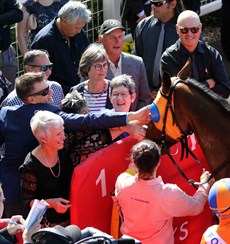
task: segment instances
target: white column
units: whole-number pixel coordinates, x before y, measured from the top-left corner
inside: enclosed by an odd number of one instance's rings
[[[104,20],[112,18],[110,19],[116,19],[120,21],[121,20],[120,17],[120,0],[103,0],[103,16]]]

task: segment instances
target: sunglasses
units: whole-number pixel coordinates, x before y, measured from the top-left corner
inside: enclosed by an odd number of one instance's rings
[[[28,64],[28,66],[35,67],[39,67],[40,69],[40,71],[45,72],[49,69],[50,70],[52,70],[53,66],[52,62],[51,64],[47,65],[36,65]]]
[[[198,32],[200,28],[201,27],[193,27],[189,28],[185,27],[179,27],[180,32],[183,34],[187,34],[189,31],[190,29],[191,33],[195,34],[198,33]]]
[[[108,68],[108,63],[103,63],[105,64],[97,64],[93,65],[94,69],[97,71],[99,71],[103,69],[107,70]]]
[[[154,5],[156,7],[160,7],[169,2],[167,1],[150,1],[152,5]]]
[[[26,97],[33,96],[41,96],[39,95],[44,96],[48,95],[50,88],[48,85],[46,88],[38,92],[31,94],[30,94]]]

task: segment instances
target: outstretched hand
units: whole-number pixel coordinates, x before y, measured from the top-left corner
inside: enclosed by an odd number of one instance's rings
[[[151,118],[151,114],[148,108],[148,106],[146,106],[137,111],[133,112],[128,112],[127,117],[128,115],[128,123],[129,125],[131,121],[135,121],[138,122],[139,125],[145,125],[149,123]]]

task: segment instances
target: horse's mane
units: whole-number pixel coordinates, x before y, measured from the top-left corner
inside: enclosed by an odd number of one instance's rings
[[[227,100],[222,97],[219,95],[215,93],[205,85],[196,81],[196,80],[189,78],[188,79],[187,77],[186,82],[189,87],[192,87],[201,93],[205,96],[212,100],[213,102],[223,109],[224,109],[225,112],[230,113],[230,105]]]

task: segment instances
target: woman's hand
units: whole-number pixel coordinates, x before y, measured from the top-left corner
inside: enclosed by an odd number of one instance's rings
[[[211,174],[210,172],[205,170],[204,168],[200,177],[200,181],[201,183],[204,182],[208,182],[200,186],[202,186],[206,191],[210,191],[209,190],[213,184],[214,184],[215,180],[216,179],[212,178],[208,181],[209,178]]]
[[[23,232],[24,230],[25,221],[21,215],[14,215],[16,216],[12,216],[7,226],[7,230],[9,234],[13,236],[14,235],[19,232]]]
[[[63,198],[53,198],[51,199],[47,199],[45,200],[49,203],[49,207],[52,208],[53,208],[57,211],[55,212],[61,213],[65,213],[67,210],[71,205],[69,204],[69,200],[67,200]]]
[[[121,127],[120,128],[121,131],[129,133],[131,136],[139,141],[143,140],[145,138],[146,132],[146,127],[138,125],[137,125],[134,123],[130,123],[129,125]]]

